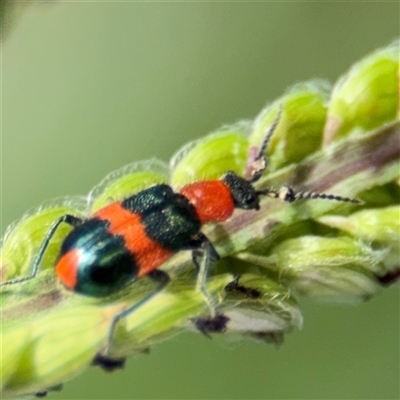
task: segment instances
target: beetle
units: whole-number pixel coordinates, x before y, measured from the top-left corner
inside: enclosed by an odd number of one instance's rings
[[[114,333],[118,322],[136,310],[151,299],[165,287],[170,280],[169,274],[158,268],[177,252],[188,250],[192,252],[192,259],[197,271],[198,288],[204,295],[210,310],[210,318],[195,325],[204,332],[209,327],[216,327],[221,331],[228,320],[218,313],[212,299],[206,288],[206,278],[210,266],[220,258],[211,241],[202,232],[202,227],[209,223],[220,223],[229,219],[236,209],[259,210],[261,196],[267,196],[289,202],[301,199],[324,199],[356,203],[360,202],[356,199],[321,193],[303,192],[295,192],[292,188],[284,187],[278,190],[268,189],[258,190],[255,185],[267,167],[268,162],[265,153],[269,141],[279,122],[282,111],[281,106],[277,115],[267,132],[252,164],[250,177],[246,179],[231,171],[226,172],[220,179],[202,181],[190,183],[175,192],[168,184],[156,184],[122,200],[114,202],[100,209],[86,219],[70,214],[63,215],[54,222],[47,233],[33,262],[31,275],[14,279],[4,282],[1,286],[19,283],[32,279],[37,275],[44,254],[60,224],[68,224],[73,228],[64,239],[55,266],[56,275],[67,289],[80,294],[95,297],[102,297],[110,295],[141,278],[147,277],[157,282],[157,288],[138,302],[113,316],[108,332],[105,358],[110,352]]]

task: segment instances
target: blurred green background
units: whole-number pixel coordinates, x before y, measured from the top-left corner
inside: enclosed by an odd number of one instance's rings
[[[155,157],[166,160],[182,145],[209,132],[223,124],[254,117],[265,104],[281,94],[288,85],[307,79],[321,77],[333,81],[355,61],[399,35],[399,2],[277,2],[273,3],[129,2],[83,2],[36,3],[7,18],[7,37],[3,40],[2,63],[2,230],[25,211],[47,199],[70,194],[84,194],[109,172],[132,161]],[[222,336],[211,341],[200,335],[186,334],[154,347],[149,355],[130,360],[124,372],[108,374],[94,368],[65,385],[64,391],[49,398],[127,398],[334,399],[399,399],[399,288],[390,288],[368,303],[356,307],[320,304],[302,299],[305,322],[304,330],[289,335],[280,350],[251,341],[234,342]]]

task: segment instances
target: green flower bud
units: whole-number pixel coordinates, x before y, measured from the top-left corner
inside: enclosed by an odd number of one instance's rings
[[[287,282],[299,292],[304,295],[341,301],[353,301],[358,299],[367,300],[376,293],[378,287],[372,272],[382,271],[382,252],[373,250],[368,246],[358,241],[345,237],[332,238],[315,236],[305,236],[288,240],[273,248],[271,258],[275,261],[281,279]]]
[[[81,371],[89,365],[94,355],[94,349],[100,345],[103,340],[108,329],[108,322],[100,311],[94,307],[73,304],[73,308],[69,306],[57,307],[57,312],[37,314],[34,318],[17,321],[11,324],[4,323],[2,327],[2,346],[5,350],[2,355],[2,383],[3,387],[2,394],[5,398],[18,396],[22,394],[40,392],[45,388],[64,382]]]
[[[292,297],[288,288],[262,276],[244,273],[236,280],[230,282],[226,288],[227,296],[223,303],[224,307],[224,313],[230,320],[227,326],[227,332],[232,333],[237,333],[271,342],[275,344],[280,344],[283,339],[283,335],[295,328],[301,328],[303,321],[302,314],[296,300]]]
[[[185,146],[174,155],[170,163],[172,172],[171,181],[172,186],[179,188],[189,183],[209,179],[218,179],[228,171],[232,171],[243,175],[246,163],[248,150],[248,142],[247,133],[249,129],[249,122],[243,121],[231,126],[226,126],[202,139],[190,143]]]
[[[169,168],[164,162],[154,159],[133,163],[111,173],[102,180],[89,194],[90,212],[93,213],[118,199],[132,195],[152,185],[160,183],[168,183],[169,177]]]
[[[8,280],[16,276],[22,276],[31,274],[32,263],[43,240],[50,227],[58,218],[67,213],[71,213],[75,215],[81,215],[86,206],[86,199],[82,197],[68,197],[58,200],[46,202],[39,207],[29,211],[18,221],[8,228],[2,241],[1,256],[2,263],[1,268],[1,276],[3,280]],[[62,241],[71,228],[67,226],[62,226],[53,237],[42,260],[41,269],[45,269],[54,266],[54,262],[59,250]]]
[[[327,120],[324,133],[324,143],[328,144],[337,139],[345,136],[355,129],[361,132],[369,131],[395,119],[399,117],[399,41],[397,40],[390,45],[374,52],[353,66],[347,74],[340,78],[334,87],[330,101]]]
[[[320,80],[314,80],[298,84],[288,90],[284,95],[262,111],[255,119],[250,139],[250,149],[258,149],[268,129],[276,117],[279,106],[282,106],[283,111],[277,127],[270,141],[268,148],[269,165],[268,170],[272,171],[285,165],[298,162],[321,147],[322,139],[322,133],[326,118],[327,104],[330,86],[328,82]]]
[[[383,263],[387,271],[380,271],[381,273],[388,272],[399,267],[400,253],[400,205],[393,206],[376,209],[368,209],[356,212],[347,217],[336,215],[330,215],[319,218],[318,221],[331,227],[337,228],[347,232],[358,238],[361,238],[366,243],[372,243],[377,245],[377,248],[385,249]]]

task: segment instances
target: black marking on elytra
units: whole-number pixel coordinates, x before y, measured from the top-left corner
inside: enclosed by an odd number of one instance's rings
[[[84,220],[81,224],[77,226],[67,235],[62,244],[60,253],[61,255],[65,254],[69,251],[77,248],[92,244],[100,237],[107,234],[107,229],[110,223],[108,221],[102,220],[95,218]]]
[[[227,285],[226,284],[225,291],[230,292],[236,292],[242,294],[246,297],[250,299],[258,299],[262,297],[262,293],[259,290],[239,284],[239,276],[237,276],[234,280]]]
[[[135,213],[142,214],[155,209],[160,209],[173,198],[175,194],[173,190],[169,185],[165,184],[157,184],[141,191],[134,195],[122,201],[121,206],[126,209],[130,211]]]
[[[137,275],[138,267],[133,254],[126,248],[123,236],[113,234],[108,232],[109,222],[93,218],[85,221],[80,225],[73,229],[66,238],[62,247],[60,257],[70,251],[76,251],[80,252],[77,285],[74,291],[84,294],[89,294],[92,296],[105,296],[113,293],[123,288],[128,283],[133,281]]]
[[[112,372],[119,369],[123,369],[125,367],[126,359],[127,358],[118,358],[114,359],[104,355],[97,353],[95,357],[93,359],[91,364],[94,366],[98,366],[102,369],[107,372]]]
[[[192,243],[194,237],[200,232],[201,224],[194,207],[184,195],[174,192],[168,185],[160,184],[149,188],[125,200],[120,205],[132,212],[140,214],[142,223],[149,238],[155,241],[164,247],[173,251],[177,251],[193,248]]]

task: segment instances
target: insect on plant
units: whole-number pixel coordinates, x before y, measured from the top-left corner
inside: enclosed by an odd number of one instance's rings
[[[168,273],[158,268],[175,253],[186,250],[191,251],[192,259],[197,271],[197,287],[202,293],[209,308],[210,314],[207,318],[194,320],[196,326],[202,331],[222,330],[227,320],[218,310],[206,287],[207,275],[211,265],[219,259],[218,253],[211,242],[202,232],[202,227],[209,223],[220,223],[228,220],[236,209],[259,210],[261,197],[266,196],[288,202],[304,199],[324,199],[345,202],[358,203],[358,200],[329,194],[306,192],[297,192],[286,186],[278,190],[268,189],[257,189],[255,185],[266,169],[268,164],[265,153],[270,139],[279,123],[282,112],[281,106],[276,117],[266,134],[251,166],[250,177],[246,179],[231,171],[227,172],[219,179],[194,182],[186,185],[176,192],[168,185],[164,183],[151,186],[129,197],[123,198],[100,209],[88,218],[83,218],[70,214],[63,215],[54,222],[45,237],[33,262],[32,272],[29,276],[21,277],[4,282],[2,286],[20,283],[33,279],[38,273],[45,252],[54,235],[61,224],[68,224],[73,228],[63,241],[55,267],[58,278],[68,290],[87,296],[101,297],[110,295],[141,278],[148,277],[157,283],[157,288],[142,299],[114,316],[109,327],[106,346],[102,354],[105,359],[110,355],[117,323],[150,300],[166,286],[170,280]]]

